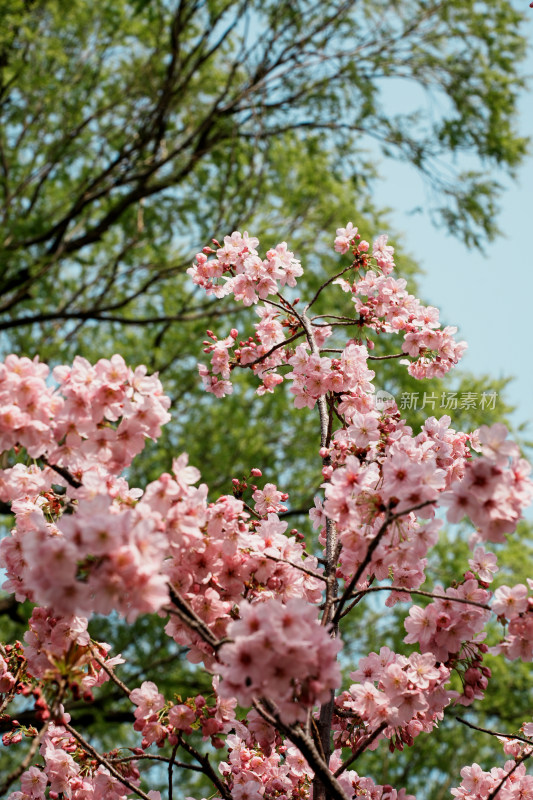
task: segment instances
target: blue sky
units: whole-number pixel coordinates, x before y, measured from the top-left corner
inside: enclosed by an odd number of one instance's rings
[[[412,209],[421,205],[424,197],[424,186],[411,168],[390,160],[382,164],[382,175],[386,169],[387,178],[377,182],[375,194],[378,205],[391,208],[390,218],[396,230],[403,232],[402,243],[427,273],[420,280],[422,298],[440,309],[443,322],[459,327],[458,337],[467,341],[469,348],[462,362],[464,368],[477,374],[515,377],[507,390],[507,398],[517,409],[513,418],[514,425],[529,421],[526,434],[533,438],[533,142],[529,154],[521,168],[516,182],[507,181],[507,189],[501,197],[501,213],[497,223],[506,235],[489,246],[485,255],[469,250],[455,239],[432,225],[427,214],[409,214]],[[533,80],[520,102],[520,134],[533,136]],[[525,0],[515,3],[527,11],[528,20],[524,30],[529,39],[530,49],[524,72],[533,76],[533,11]]]

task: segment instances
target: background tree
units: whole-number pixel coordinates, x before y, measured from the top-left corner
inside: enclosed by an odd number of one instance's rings
[[[217,232],[252,226],[265,243],[287,237],[307,264],[311,291],[319,269],[335,269],[323,233],[357,214],[365,235],[372,235],[384,224],[370,197],[379,153],[405,159],[425,176],[433,193],[435,217],[472,245],[495,234],[496,181],[487,181],[487,168],[514,172],[526,147],[514,129],[524,41],[520,34],[520,17],[508,0],[495,3],[346,0],[342,3],[165,0],[102,2],[47,0],[0,0],[3,24],[0,42],[0,323],[2,348],[32,354],[54,362],[82,355],[143,352],[148,367],[163,374],[182,426],[194,423],[190,343],[223,312],[186,286],[184,272],[196,250]],[[398,114],[389,111],[390,92],[407,80],[414,87],[412,105]],[[289,420],[275,441],[257,438],[258,456],[280,457],[279,439],[292,436]],[[235,439],[228,446],[238,469],[243,468],[241,444]],[[216,418],[210,435],[213,468],[218,463]],[[180,428],[168,433],[169,446],[178,447]],[[414,266],[403,261],[405,274],[413,274]]]
[[[175,282],[196,248],[216,230],[230,230],[253,221],[260,233],[285,234],[301,224],[333,188],[326,172],[351,188],[352,196],[367,198],[371,165],[379,151],[410,161],[436,191],[435,217],[472,245],[495,234],[495,204],[499,186],[486,177],[488,168],[516,169],[526,144],[514,131],[517,93],[522,83],[517,69],[525,47],[519,32],[520,16],[507,0],[490,3],[411,0],[393,5],[382,0],[332,2],[228,0],[167,0],[103,2],[98,8],[84,0],[66,3],[59,0],[2,2],[0,109],[1,118],[0,187],[3,196],[0,248],[3,329],[33,319],[46,338],[60,322],[65,333],[89,319],[151,325],[153,340],[169,331],[168,324],[205,309],[176,298]],[[399,114],[388,113],[386,88],[402,78],[423,90],[423,99]]]
[[[249,226],[268,243],[286,237],[312,270],[305,290],[311,291],[335,265],[323,233],[357,214],[367,238],[385,226],[371,199],[378,153],[407,160],[426,177],[432,193],[435,218],[472,245],[496,234],[495,213],[498,185],[486,178],[488,168],[514,172],[526,147],[513,128],[524,43],[519,30],[520,16],[508,2],[342,2],[151,2],[0,1],[3,23],[0,40],[0,343],[4,352],[37,353],[54,364],[78,354],[96,358],[120,351],[132,363],[140,359],[160,372],[174,401],[174,424],[152,450],[141,483],[156,475],[186,445],[211,487],[231,491],[219,464],[233,462],[237,476],[261,462],[281,481],[289,468],[288,452],[298,445],[297,481],[292,474],[291,514],[309,508],[321,477],[310,469],[312,415],[295,420],[278,397],[265,397],[260,408],[248,396],[216,406],[199,394],[191,364],[206,326],[226,334],[222,311],[190,291],[183,274],[194,253],[216,232]],[[176,680],[172,642],[155,641],[149,621],[140,622],[133,632],[106,621],[145,676],[165,662],[169,684]],[[412,106],[399,115],[388,111],[389,87],[406,78],[418,89]],[[380,373],[389,392],[417,391],[392,361]],[[456,427],[471,428],[497,420],[498,413],[453,415]],[[120,708],[112,689],[101,716],[120,724]],[[206,436],[195,451],[187,434],[202,419]],[[459,390],[487,389],[488,382],[465,376]],[[402,273],[413,283],[418,266],[401,258]],[[5,608],[17,621],[25,611],[8,604]],[[250,435],[241,440],[244,420]]]

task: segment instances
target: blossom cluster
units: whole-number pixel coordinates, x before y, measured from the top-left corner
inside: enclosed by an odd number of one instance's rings
[[[371,258],[365,256],[370,247],[367,241],[360,241],[360,236],[351,222],[345,228],[336,230],[335,250],[343,254],[351,249],[355,257],[354,266],[368,271],[351,284],[343,278],[337,281],[343,289],[351,294],[361,324],[377,332],[402,333],[405,338],[401,350],[416,360],[407,366],[409,373],[417,378],[441,377],[460,360],[466,348],[466,342],[456,343],[453,337],[458,328],[450,327],[440,328],[438,309],[421,305],[420,300],[406,291],[406,280],[391,277],[394,267],[394,249],[387,244],[387,235],[381,235],[374,241]]]
[[[83,471],[95,464],[104,464],[108,473],[119,474],[143,448],[146,438],[158,439],[162,424],[168,423],[170,399],[163,394],[158,376],[147,376],[145,366],[132,371],[118,354],[108,360],[102,359],[93,366],[86,359],[76,356],[72,366],[57,366],[51,375],[58,385],[48,384],[49,368],[38,361],[10,354],[0,366],[0,451],[10,450],[16,445],[24,447],[32,459],[46,455],[50,463],[66,467],[74,472]]]
[[[8,661],[0,654],[0,694],[6,694],[16,685],[16,679],[9,667]]]
[[[232,392],[231,370],[249,365],[262,381],[257,393],[272,392],[284,379],[278,368],[290,363],[295,369],[286,377],[294,381],[291,391],[295,396],[295,407],[313,407],[317,398],[329,392],[333,393],[354,390],[353,365],[349,365],[347,375],[343,362],[351,358],[346,352],[337,360],[309,351],[310,343],[297,345],[296,350],[284,344],[284,327],[296,337],[301,326],[301,319],[295,307],[279,293],[285,284],[293,287],[303,271],[284,241],[269,252],[262,262],[255,249],[259,243],[255,237],[234,232],[217,251],[215,259],[208,259],[208,254],[215,252],[210,246],[196,256],[196,263],[188,271],[194,282],[208,293],[220,297],[231,293],[246,305],[267,301],[256,309],[261,319],[254,337],[237,343],[238,331],[234,328],[226,338],[220,340],[209,330],[204,352],[211,354],[211,367],[199,363],[199,370],[205,390],[221,397]],[[345,229],[338,229],[334,248],[343,254],[352,248],[355,279],[352,284],[343,277],[333,281],[351,295],[357,316],[352,322],[360,332],[350,344],[361,345],[363,329],[368,334],[397,333],[403,336],[402,351],[414,360],[408,362],[408,372],[416,378],[441,377],[460,360],[466,347],[464,342],[454,342],[455,327],[440,328],[438,309],[421,305],[419,300],[405,290],[406,280],[392,278],[394,249],[386,244],[387,238],[384,234],[375,240],[370,255],[368,242],[362,240],[351,222]],[[333,325],[312,321],[314,344],[320,349],[333,332]],[[364,363],[357,366],[363,384],[372,375]],[[268,296],[278,294],[277,303],[270,303]],[[374,342],[367,339],[369,346],[374,347]],[[359,353],[368,357],[366,350]],[[224,284],[216,283],[223,278]]]
[[[526,765],[520,762],[532,752],[533,746],[521,745],[520,742],[511,740],[505,750],[512,753],[514,758],[507,761],[503,767],[494,767],[489,771],[485,771],[476,763],[461,769],[462,781],[460,787],[451,789],[451,794],[460,800],[483,800],[496,795],[502,800],[523,800],[533,795],[533,776],[526,774]]]
[[[64,513],[54,522],[48,522],[48,508],[41,494],[12,505],[16,513],[17,527],[0,544],[0,561],[9,575],[3,588],[14,592],[21,601],[26,598],[51,609],[55,615],[89,617],[93,613],[108,614],[115,609],[132,621],[139,613],[148,613],[158,610],[168,599],[163,563],[167,553],[166,537],[158,530],[158,519],[145,504],[139,503],[133,507],[109,496],[103,479],[98,489],[102,492],[93,496],[87,485],[81,490],[74,490],[78,495],[75,513]]]
[[[243,501],[230,495],[223,495],[213,503],[207,503],[207,486],[194,487],[191,482],[199,479],[198,469],[186,466],[186,456],[174,461],[175,480],[167,475],[147,487],[144,501],[164,515],[163,525],[168,545],[165,573],[173,588],[216,639],[226,637],[235,605],[241,603],[243,594],[258,603],[266,603],[278,597],[283,603],[297,597],[313,604],[320,602],[322,595],[322,572],[315,557],[305,554],[303,545],[293,535],[287,536],[288,523],[280,519],[275,510],[282,511],[281,499],[285,496],[272,484],[266,484],[263,490],[254,489],[256,514],[263,517],[251,521]],[[188,659],[195,662],[202,661],[213,669],[213,648],[181,617],[173,615],[166,625],[166,632],[180,644],[189,647]]]
[[[382,580],[393,577],[394,585],[405,588],[417,588],[424,582],[427,551],[436,543],[440,520],[432,518],[440,495],[456,474],[462,473],[467,455],[467,437],[450,429],[450,417],[428,420],[420,433],[415,436],[396,413],[356,412],[350,409],[347,427],[336,432],[329,454],[332,464],[323,473],[326,478],[325,489],[324,515],[335,521],[342,546],[340,561],[342,577],[348,578],[355,573],[366,556],[370,542],[380,535],[370,561],[357,584],[364,589],[367,574]],[[422,523],[416,517],[429,519]],[[391,520],[392,512],[398,517]]]
[[[134,712],[135,722],[133,728],[142,734],[142,748],[146,749],[155,742],[160,748],[167,739],[173,745],[177,744],[179,735],[190,735],[194,729],[200,729],[205,740],[210,738],[214,747],[222,747],[224,743],[219,737],[230,732],[236,725],[235,709],[238,702],[233,698],[225,699],[218,695],[219,677],[213,676],[213,687],[216,700],[215,705],[209,705],[203,695],[198,695],[183,703],[180,696],[177,703],[167,702],[155,683],[145,680],[140,687],[130,692],[129,699],[136,707]]]
[[[326,469],[324,515],[336,521],[343,548],[341,554],[341,575],[348,577],[355,572],[367,553],[369,543],[380,534],[379,543],[358,585],[364,588],[367,574],[382,580],[394,575],[394,585],[417,589],[423,582],[427,551],[434,544],[441,522],[436,518],[422,525],[416,517],[433,518],[437,504],[448,507],[448,520],[455,523],[468,514],[478,528],[471,544],[481,541],[502,541],[504,533],[512,532],[533,494],[533,485],[529,477],[530,465],[520,458],[515,444],[504,440],[507,432],[503,425],[484,426],[472,437],[454,431],[447,416],[428,419],[416,437],[397,415],[351,412],[348,426],[336,433],[329,454],[333,465]],[[389,514],[390,524],[379,534]],[[482,450],[476,457],[473,447]]]
[[[208,294],[213,294],[217,297],[233,294],[236,300],[240,300],[247,306],[257,303],[259,299],[265,300],[269,295],[276,294],[279,288],[287,285],[291,287],[296,286],[296,279],[304,273],[301,264],[287,248],[287,244],[283,242],[267,252],[264,260],[260,258],[256,249],[260,240],[245,233],[234,232],[231,236],[226,236],[222,247],[218,247],[216,251],[207,246],[202,253],[197,254],[195,264],[187,270],[194,283],[204,288]],[[216,258],[208,260],[208,254],[215,254]],[[216,283],[219,278],[223,279],[224,283]]]
[[[290,390],[294,397],[294,405],[298,408],[306,407],[313,408],[318,398],[329,393],[348,393],[354,403],[360,407],[366,407],[365,397],[374,390],[370,382],[374,376],[374,372],[368,369],[367,363],[368,353],[366,347],[350,343],[343,351],[339,359],[332,359],[314,354],[308,354],[306,345],[299,345],[296,349],[294,355],[288,358],[288,363],[294,368],[285,377],[293,382]]]
[[[157,439],[170,407],[157,376],[148,376],[144,367],[131,370],[119,355],[92,364],[81,358],[52,372],[37,360],[9,356],[0,367],[0,448],[7,465],[0,473],[0,501],[10,504],[16,526],[0,543],[0,566],[6,571],[5,589],[35,604],[22,644],[0,648],[1,712],[15,699],[33,698],[35,718],[45,728],[21,728],[14,719],[5,745],[40,735],[38,763],[26,769],[10,799],[124,800],[140,787],[140,767],[150,747],[167,748],[169,773],[189,760],[212,781],[216,800],[306,800],[321,786],[337,800],[414,800],[405,792],[348,769],[363,750],[378,748],[385,739],[391,751],[412,745],[419,733],[432,731],[450,704],[468,705],[483,696],[492,674],[483,662],[486,652],[533,661],[533,582],[489,590],[498,560],[482,543],[501,543],[514,530],[533,493],[529,467],[501,424],[467,434],[453,430],[450,417],[429,418],[417,434],[404,422],[394,401],[381,406],[374,399],[374,338],[383,334],[399,335],[410,374],[418,378],[442,375],[460,359],[465,345],[454,341],[455,328],[441,328],[438,313],[407,292],[405,281],[393,277],[394,252],[385,235],[366,243],[352,223],[338,230],[334,248],[340,254],[351,252],[352,263],[318,289],[334,284],[349,294],[356,316],[308,316],[308,311],[281,294],[284,287],[294,288],[303,268],[284,242],[259,257],[257,238],[237,232],[199,253],[189,275],[208,295],[233,297],[258,313],[254,336],[241,339],[235,327],[222,340],[209,330],[203,348],[211,363],[198,368],[206,390],[220,398],[232,391],[232,370],[248,368],[260,379],[259,393],[272,392],[287,379],[296,408],[317,408],[321,419],[322,494],[309,514],[324,550],[322,559],[286,521],[290,497],[274,483],[232,479],[233,493],[213,497],[185,453],[172,459],[172,467],[143,489],[131,488],[123,473],[150,437]],[[124,660],[88,634],[91,615],[116,612],[131,622],[144,613],[158,613],[168,635],[209,672],[213,693],[166,697],[154,680],[143,680],[131,691],[113,672]],[[337,623],[371,592],[382,592],[386,606],[409,602],[404,643],[420,650],[403,655],[384,647],[361,658],[343,691],[339,657],[342,644]],[[90,703],[100,685],[111,677],[132,706],[137,746],[124,758],[117,751],[99,756],[76,730],[62,705],[67,696]],[[429,552],[438,540],[440,506],[453,524],[468,516],[474,526],[468,570],[452,584],[423,591]],[[519,762],[524,752],[516,742],[505,746],[515,761],[485,773],[476,764],[462,770],[463,784],[452,793],[464,800],[484,800],[498,789],[504,800],[530,796],[533,783]],[[489,649],[483,638],[491,614],[506,627],[501,642]],[[204,752],[195,748],[200,740],[226,752],[215,772]],[[337,348],[339,328],[356,332]],[[249,477],[263,477],[255,467]]]
[[[226,697],[235,696],[241,705],[250,706],[254,698],[266,697],[274,701],[283,719],[290,723],[304,720],[308,709],[328,699],[331,691],[340,685],[340,669],[336,657],[341,645],[340,640],[332,638],[318,620],[317,609],[302,599],[292,599],[285,603],[273,599],[263,603],[242,604],[240,611],[240,619],[230,624],[227,635],[234,640],[222,646],[218,671],[222,677],[221,694]]]
[[[352,680],[357,681],[336,699],[337,717],[335,722],[337,747],[351,746],[354,750],[365,737],[380,729],[380,733],[369,746],[375,748],[380,737],[389,739],[401,750],[405,744],[410,745],[421,732],[429,732],[443,716],[444,708],[457,696],[456,692],[444,689],[450,677],[450,670],[436,659],[432,653],[420,654],[416,652],[407,657],[395,653],[386,647],[382,647],[379,654],[373,652],[360,660],[357,670],[349,674]]]
[[[510,660],[520,659],[525,662],[531,662],[533,658],[533,596],[528,595],[528,588],[533,590],[533,583],[532,579],[527,579],[528,587],[522,584],[518,584],[513,587],[501,586],[495,591],[492,606],[492,610],[504,624],[508,623],[505,636],[501,642],[490,650],[495,654],[502,653]]]
[[[434,593],[443,599],[435,599],[423,608],[416,605],[411,606],[408,616],[404,623],[407,633],[405,643],[418,643],[422,652],[434,654],[440,661],[447,662],[451,655],[459,652],[463,642],[472,640],[480,632],[491,615],[487,603],[491,594],[472,576],[455,587],[450,587],[445,590],[439,585],[435,586]]]
[[[417,800],[414,796],[407,793],[404,787],[398,790],[390,785],[382,785],[376,784],[372,778],[367,776],[361,776],[354,770],[346,770],[339,776],[339,781],[347,797],[356,799],[361,798],[371,798],[371,800]],[[330,760],[330,768],[334,771],[340,768],[342,763],[339,752],[335,751]]]
[[[144,366],[132,371],[118,355],[93,365],[78,356],[72,366],[56,367],[52,373],[57,386],[47,386],[48,366],[35,361],[10,355],[0,367],[0,402],[4,403],[0,448],[24,447],[31,458],[41,459],[42,465],[18,463],[0,473],[0,499],[10,503],[17,523],[11,534],[0,542],[0,562],[9,577],[3,588],[15,593],[19,600],[29,599],[61,616],[90,616],[92,612],[108,613],[115,608],[129,618],[159,609],[168,597],[161,567],[166,554],[166,542],[158,531],[158,520],[145,505],[135,503],[142,492],[130,489],[120,473],[143,448],[147,438],[157,438],[168,419],[168,402],[157,376],[147,376]]]
[[[86,699],[91,699],[91,690],[109,680],[109,670],[125,661],[121,656],[107,657],[111,645],[101,642],[92,642],[87,629],[88,621],[83,617],[54,617],[49,609],[35,606],[28,624],[28,629],[25,634],[23,651],[26,661],[25,668],[27,676],[50,679],[59,678],[66,662],[69,666],[70,688],[84,692]]]
[[[531,502],[533,485],[529,476],[532,467],[525,459],[521,458],[517,445],[507,439],[507,429],[503,424],[497,423],[491,427],[481,426],[475,438],[474,444],[482,453],[481,457],[470,460],[465,466],[463,475],[451,485],[450,490],[443,495],[441,502],[448,507],[447,517],[449,522],[457,522],[467,515],[477,528],[479,540],[494,542],[505,542],[505,535],[514,531],[525,507]]]
[[[248,728],[241,723],[239,733],[229,735],[226,739],[228,750],[228,759],[219,765],[219,769],[226,782],[234,800],[261,800],[265,797],[283,796],[296,799],[307,793],[314,773],[295,746],[258,747],[253,730],[261,737],[259,719],[251,711],[247,718],[252,721]]]
[[[21,790],[13,792],[9,795],[8,800],[44,800],[47,791],[49,797],[63,797],[75,800],[123,800],[131,796],[131,791],[119,778],[123,778],[135,787],[140,785],[140,774],[135,761],[128,761],[117,764],[118,777],[114,776],[105,766],[99,765],[79,747],[79,742],[61,725],[53,722],[49,725],[39,750],[43,762],[41,766],[32,766],[21,775],[20,782]],[[160,800],[159,792],[149,791],[150,800]],[[71,719],[67,713],[63,718],[67,722]]]

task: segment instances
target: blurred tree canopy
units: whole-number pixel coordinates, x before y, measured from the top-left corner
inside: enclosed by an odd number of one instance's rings
[[[499,187],[487,174],[496,168],[513,173],[526,149],[514,129],[525,42],[520,30],[521,16],[508,0],[404,0],[396,5],[384,0],[106,0],[0,0],[0,347],[58,363],[79,354],[93,359],[120,351],[127,360],[159,371],[174,402],[175,424],[164,433],[163,449],[183,447],[183,431],[203,424],[210,451],[190,454],[203,462],[206,480],[221,483],[220,425],[223,418],[224,452],[236,469],[245,468],[243,450],[255,463],[284,465],[282,453],[306,433],[279,410],[279,399],[267,397],[260,412],[254,408],[251,389],[243,399],[227,399],[223,416],[206,397],[190,400],[198,385],[194,367],[204,332],[229,310],[198,295],[184,271],[197,251],[212,238],[246,226],[269,246],[285,238],[307,268],[307,282],[301,284],[302,298],[340,263],[330,249],[333,230],[351,218],[369,239],[387,226],[371,200],[380,154],[406,160],[428,180],[435,218],[472,245],[496,234],[495,209]],[[405,373],[392,366],[378,385],[396,392]],[[418,267],[402,256],[399,269],[412,280]],[[261,420],[276,414],[280,425],[261,430]],[[244,420],[257,431],[244,442],[240,433]],[[399,113],[390,104],[399,90],[406,104]],[[161,448],[155,449],[154,469],[159,468]]]
[[[148,328],[153,345],[180,323],[214,311],[186,297],[167,299],[167,291],[201,245],[214,236],[248,224],[255,230],[282,238],[306,225],[307,242],[339,221],[336,215],[325,213],[340,184],[360,214],[371,205],[371,186],[379,153],[405,160],[423,175],[432,191],[435,218],[468,243],[479,244],[496,233],[495,214],[499,185],[487,176],[495,167],[513,173],[525,151],[525,141],[515,133],[516,100],[522,81],[518,70],[525,48],[518,14],[508,0],[401,0],[190,0],[0,0],[0,266],[0,331],[33,324],[38,338],[72,333],[89,320]],[[388,108],[399,88],[407,100],[400,113]]]
[[[333,230],[351,218],[367,239],[386,229],[386,220],[372,201],[372,186],[379,177],[379,159],[404,159],[426,179],[435,222],[477,247],[497,234],[496,215],[499,184],[487,174],[515,174],[527,145],[515,132],[517,98],[523,83],[519,70],[526,46],[520,31],[521,16],[508,0],[316,0],[0,0],[0,349],[57,363],[81,355],[93,360],[120,352],[131,365],[142,363],[159,372],[173,403],[173,419],[160,441],[145,450],[142,475],[129,474],[131,484],[143,486],[170,466],[171,457],[186,448],[214,492],[231,492],[231,479],[257,466],[291,493],[290,523],[306,529],[305,516],[321,483],[315,414],[294,413],[282,391],[258,400],[244,375],[235,394],[218,402],[200,392],[195,368],[207,326],[224,336],[233,325],[251,334],[253,313],[232,312],[229,303],[210,302],[195,292],[185,272],[196,252],[213,237],[247,226],[267,247],[285,238],[306,267],[302,300],[340,265],[332,249]],[[128,682],[153,678],[170,693],[197,676],[184,668],[175,644],[160,632],[160,621],[145,618],[128,627],[113,619],[92,621],[93,635],[111,642],[128,657]],[[386,769],[405,770],[406,783],[422,797],[437,797],[449,769],[468,763],[479,742],[454,725],[443,726],[443,756],[425,751],[422,739],[393,766],[373,760],[368,767],[386,784]],[[109,684],[96,707],[73,703],[69,711],[93,738],[111,747],[122,741],[122,723],[130,714]],[[498,391],[496,409],[456,409],[452,414],[454,427],[467,430],[505,418],[509,410],[502,398],[505,382],[460,374],[453,386],[460,392]],[[376,366],[376,386],[396,394],[420,390],[397,360]],[[374,645],[380,612],[370,607],[355,634],[358,652]],[[28,609],[0,599],[1,622],[16,635]],[[418,268],[395,240],[399,270],[415,291]],[[402,648],[401,608],[387,619],[390,647]],[[509,706],[503,702],[490,719],[509,725]],[[418,426],[429,411],[410,409],[409,423]],[[453,536],[446,544],[455,559],[465,561]],[[423,388],[438,394],[451,385],[435,380]],[[524,671],[517,667],[515,685],[528,686]]]

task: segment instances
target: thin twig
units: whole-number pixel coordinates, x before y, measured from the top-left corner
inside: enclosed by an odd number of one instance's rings
[[[519,736],[510,735],[506,733],[500,733],[484,728],[475,725],[462,718],[457,716],[456,719],[463,724],[470,728],[493,736],[506,738],[510,740],[515,740],[523,742],[529,745],[530,749],[521,756],[515,760],[513,767],[505,774],[496,787],[491,791],[486,800],[493,800],[497,796],[504,784],[513,774],[518,767],[525,761],[533,755],[533,743]]]
[[[164,610],[179,617],[186,625],[196,631],[202,639],[216,651],[224,643],[229,640],[221,640],[217,639],[203,620],[194,611],[190,606],[176,591],[170,583],[168,585],[170,596],[175,608],[165,606]]]
[[[7,707],[12,701],[17,691],[19,679],[22,673],[25,663],[25,662],[19,664],[15,673],[14,678],[14,683],[11,689],[6,693],[4,698],[0,706],[0,715],[2,715],[4,711]],[[6,656],[7,654],[4,648],[2,646],[2,656]]]
[[[369,355],[368,358],[370,360],[384,360],[395,359],[404,357],[408,357],[406,353],[397,353],[399,354],[395,354],[380,356],[375,356]]]
[[[116,675],[113,670],[106,665],[103,659],[95,653],[93,646],[89,645],[89,649],[91,653],[93,658],[102,668],[106,672],[110,678],[121,690],[125,695],[129,698],[131,691]]]
[[[515,763],[508,773],[503,777],[499,783],[490,793],[487,798],[487,800],[493,800],[500,791],[504,784],[513,774],[518,767],[525,761],[533,755],[533,748],[516,759]]]
[[[304,313],[306,313],[316,301],[324,289],[335,280],[350,270],[355,268],[353,263],[341,271],[330,278],[319,287],[312,299],[305,308]]]
[[[465,598],[453,597],[446,595],[440,595],[430,592],[414,589],[409,589],[404,587],[386,586],[379,586],[375,587],[370,587],[357,591],[354,596],[354,601],[359,601],[361,597],[368,593],[375,592],[386,591],[417,595],[430,598],[443,600],[460,603],[471,606],[476,606],[490,611],[491,607],[489,605],[475,601],[472,601]],[[343,617],[350,611],[353,606],[351,604],[342,614]]]
[[[111,775],[117,779],[121,783],[144,800],[150,800],[149,796],[141,789],[137,787],[125,777],[114,767],[112,763],[99,753],[90,743],[86,741],[80,733],[68,723],[62,720],[60,723],[73,737],[82,747],[89,754],[101,765],[108,769]]]
[[[18,779],[30,764],[32,759],[36,752],[48,728],[50,720],[48,720],[41,729],[38,734],[34,739],[26,756],[19,766],[12,771],[6,778],[4,782],[0,787],[0,796],[3,796],[7,791],[14,781]]]
[[[319,314],[321,315],[316,315],[311,318],[312,324],[314,324],[314,321],[318,319],[334,319],[339,321],[354,322],[359,321],[355,318],[346,316],[330,314]]]
[[[253,361],[245,364],[236,363],[231,366],[236,367],[246,368],[253,367],[258,364],[265,360],[274,352],[278,349],[283,347],[301,336],[305,335],[304,330],[299,331],[290,337],[280,342],[273,346],[264,354]]]
[[[226,800],[232,800],[232,796],[230,790],[220,779],[214,770],[210,762],[208,755],[204,755],[200,753],[191,745],[185,740],[181,738],[180,743],[183,748],[198,761],[202,768],[202,772],[208,777],[221,795]]]
[[[268,554],[264,552],[259,554],[260,555],[276,562],[283,563],[293,567],[299,570],[312,577],[322,581],[327,582],[327,578],[322,574],[314,571],[302,565],[293,562],[283,558]]]
[[[387,726],[388,723],[384,722],[367,737],[363,740],[352,754],[337,770],[334,774],[337,777],[341,775],[349,766],[356,761],[359,757]]]
[[[108,758],[110,763],[125,763],[138,760],[153,760],[162,761],[168,763],[170,759],[168,757],[157,754],[143,753],[141,754],[128,756]]]
[[[385,519],[376,535],[369,545],[365,556],[344,592],[339,601],[337,609],[333,619],[333,623],[338,623],[342,615],[342,611],[345,604],[352,595],[357,584],[371,560],[373,554],[390,524],[400,517],[433,503],[433,501],[428,500],[395,514],[391,513],[391,509],[387,509]]]
[[[80,488],[83,484],[74,477],[67,469],[60,466],[56,465],[50,463],[45,456],[40,456],[42,462],[62,477],[74,488]]]
[[[533,747],[533,742],[529,739],[524,738],[524,737],[512,734],[499,732],[484,728],[476,725],[468,721],[461,717],[457,716],[455,717],[459,722],[472,729],[484,733],[497,737],[520,741],[532,747]]]
[[[328,764],[321,756],[311,736],[296,724],[288,725],[282,721],[274,703],[262,697],[261,702],[254,700],[253,705],[260,715],[275,728],[282,731],[299,749],[315,773],[315,778],[325,787],[329,797],[338,800],[348,800],[346,795],[340,783],[330,770]]]
[[[171,756],[169,760],[168,769],[168,800],[173,800],[173,769],[175,765],[177,765],[175,760],[178,749],[180,745],[179,739],[174,746],[172,752]]]

